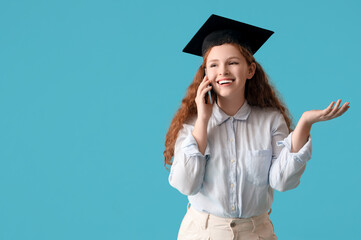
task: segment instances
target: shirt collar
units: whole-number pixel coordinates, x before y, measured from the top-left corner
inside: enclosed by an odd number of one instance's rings
[[[213,106],[212,114],[215,120],[215,123],[218,125],[222,124],[224,122],[230,118],[230,116],[229,116],[221,110],[217,104],[216,102]],[[251,111],[251,107],[248,104],[246,99],[244,103],[238,111],[233,117],[234,119],[239,120],[247,120],[248,117]]]

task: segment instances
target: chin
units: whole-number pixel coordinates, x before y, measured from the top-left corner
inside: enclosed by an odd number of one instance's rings
[[[221,90],[222,91],[218,91],[216,92],[218,97],[225,98],[233,98],[239,96],[243,95],[241,94],[243,93],[233,91]]]
[[[229,98],[233,95],[232,94],[220,93],[219,93],[218,92],[217,97],[224,98]]]

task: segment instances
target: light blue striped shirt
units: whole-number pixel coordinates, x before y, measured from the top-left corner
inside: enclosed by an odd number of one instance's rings
[[[226,115],[215,102],[208,125],[207,134],[207,145],[204,156],[200,153],[197,143],[192,134],[196,118],[184,125],[180,131],[175,146],[174,157],[169,177],[170,184],[188,197],[189,201],[195,209],[225,218],[246,218],[262,214],[271,208],[274,196],[274,190],[283,191],[293,189],[299,185],[301,176],[305,169],[307,161],[311,158],[312,150],[312,141],[310,136],[305,145],[296,153],[291,153],[291,136],[283,116],[278,110],[250,106],[246,101],[233,117]]]

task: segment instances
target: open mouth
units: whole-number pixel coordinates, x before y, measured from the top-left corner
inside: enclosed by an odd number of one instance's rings
[[[219,85],[226,86],[231,85],[234,81],[234,79],[221,79],[223,80],[218,80],[217,83]]]

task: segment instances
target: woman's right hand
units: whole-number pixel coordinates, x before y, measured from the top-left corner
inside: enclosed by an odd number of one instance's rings
[[[210,117],[212,113],[212,110],[213,104],[211,104],[207,98],[207,104],[205,100],[207,96],[209,99],[208,95],[208,91],[212,90],[212,85],[210,85],[210,81],[207,76],[205,76],[198,88],[197,93],[195,100],[197,107],[197,111],[198,115],[197,117],[199,120],[208,122]]]
[[[209,80],[207,76],[205,76],[203,80],[200,84],[197,90],[197,95],[195,99],[195,100],[197,107],[197,120],[196,120],[192,134],[195,139],[197,142],[199,150],[203,156],[205,154],[205,150],[207,145],[207,130],[208,122],[212,113],[212,110],[213,104],[209,103],[209,98],[206,104],[206,96],[208,99],[208,94],[207,92],[211,90],[213,86],[209,86],[211,81]]]

